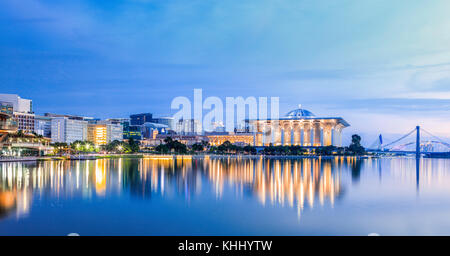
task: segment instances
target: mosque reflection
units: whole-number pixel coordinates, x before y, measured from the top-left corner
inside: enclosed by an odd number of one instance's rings
[[[444,166],[424,160],[418,164],[422,167],[417,170],[415,160],[393,159],[383,165],[383,159],[361,159],[337,157],[328,160],[311,158],[300,159],[228,158],[224,157],[188,158],[158,158],[130,159],[106,159],[79,161],[50,161],[34,163],[0,163],[0,218],[14,215],[18,218],[29,214],[34,199],[50,203],[56,203],[75,198],[90,199],[98,199],[114,197],[126,197],[142,199],[150,199],[155,196],[165,198],[181,197],[188,202],[200,194],[212,194],[219,200],[226,194],[237,198],[248,197],[256,200],[263,206],[270,205],[295,208],[299,215],[305,207],[313,208],[316,204],[332,206],[344,195],[345,187],[358,183],[364,170],[377,171],[381,180],[383,168],[404,179],[418,180],[418,174],[426,180],[430,180],[432,170],[437,170],[437,175],[447,175],[448,162],[444,162]],[[342,181],[343,176],[352,181],[350,185]]]

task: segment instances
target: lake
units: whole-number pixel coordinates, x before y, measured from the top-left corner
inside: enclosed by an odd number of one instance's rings
[[[450,159],[380,158],[361,159],[338,157],[330,159],[307,158],[291,159],[228,157],[211,157],[201,158],[150,157],[141,159],[128,158],[69,161],[17,162],[0,163],[0,235],[66,235],[73,232],[82,235],[357,235],[366,236],[371,233],[383,235],[450,235]]]

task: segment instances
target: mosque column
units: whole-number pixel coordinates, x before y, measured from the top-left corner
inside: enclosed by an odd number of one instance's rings
[[[335,132],[335,136],[336,140],[335,139],[336,146],[341,147],[342,145],[342,132],[343,126],[340,124],[339,124],[334,127]]]
[[[328,146],[332,145],[332,128],[331,124],[328,124],[328,123],[323,126],[323,146]]]
[[[281,145],[281,127],[279,122],[275,122],[274,125],[273,129],[274,131],[274,141],[273,145],[277,146]]]
[[[305,123],[303,127],[303,146],[310,146],[311,144],[312,128],[311,123]]]
[[[331,145],[335,146],[336,145],[335,142],[336,138],[335,140],[335,128],[334,125],[331,129]]]
[[[290,146],[292,143],[292,124],[287,122],[283,125],[284,129],[284,136],[283,145],[288,146]]]
[[[302,145],[301,138],[302,137],[301,132],[302,134],[302,129],[301,125],[297,122],[296,121],[293,125],[293,145]]]
[[[321,144],[321,126],[319,122],[317,122],[313,124],[314,133],[313,140],[313,146],[320,146]]]
[[[268,122],[264,124],[264,146],[269,146],[272,141],[272,129],[271,122]]]
[[[256,121],[256,131],[255,142],[255,146],[262,146],[263,144],[263,133],[262,126],[259,121]]]

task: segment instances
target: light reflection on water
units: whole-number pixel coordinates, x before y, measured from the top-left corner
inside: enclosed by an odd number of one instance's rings
[[[54,231],[42,230],[37,222],[52,222],[51,218],[55,208],[70,209],[81,212],[85,216],[96,215],[100,210],[106,214],[104,223],[96,228],[107,225],[110,218],[120,219],[124,224],[112,229],[112,234],[167,234],[160,230],[155,230],[155,221],[144,217],[158,215],[158,221],[167,224],[174,223],[169,234],[321,234],[362,234],[371,224],[354,223],[351,219],[353,212],[358,211],[358,215],[353,218],[371,217],[378,208],[394,212],[404,210],[404,214],[416,219],[406,211],[409,207],[418,213],[423,211],[420,199],[421,192],[427,203],[436,201],[436,203],[450,202],[450,159],[423,159],[419,160],[403,158],[358,160],[354,158],[313,159],[215,158],[202,159],[147,158],[143,159],[106,159],[79,161],[50,161],[35,163],[0,163],[0,234],[17,234],[12,230],[17,227],[25,234],[63,234],[68,226],[74,226],[93,234],[104,234],[89,226],[92,217],[77,218],[60,214],[54,218],[61,218],[61,223],[53,227]],[[444,229],[448,223],[441,223],[439,230],[432,230],[438,223],[433,223],[427,226],[418,222],[413,230],[402,227],[399,234],[419,233],[423,231],[450,234],[450,230]],[[222,209],[201,231],[192,226],[194,221],[211,211],[213,205]],[[232,225],[237,220],[232,211],[242,212],[240,218],[254,217],[255,223]],[[190,223],[173,221],[179,212],[190,219]],[[133,216],[133,224],[149,228],[137,231],[130,224],[129,216]],[[314,228],[314,222],[330,223],[331,227]],[[334,216],[342,213],[349,214],[339,220]],[[108,205],[102,206],[106,202],[114,203],[118,209]],[[387,226],[393,216],[384,217]],[[398,231],[385,227],[385,233]],[[339,228],[341,221],[347,222],[347,226]],[[136,199],[141,203],[144,199],[145,205],[137,204]],[[383,222],[381,215],[377,221]]]

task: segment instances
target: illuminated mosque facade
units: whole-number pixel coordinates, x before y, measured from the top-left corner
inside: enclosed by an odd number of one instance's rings
[[[342,146],[342,130],[350,126],[342,117],[317,117],[311,112],[298,106],[300,108],[288,112],[285,117],[277,119],[252,120],[245,120],[254,134],[254,146],[268,146],[271,144],[275,146],[286,146],[295,145],[308,147],[329,146]]]

